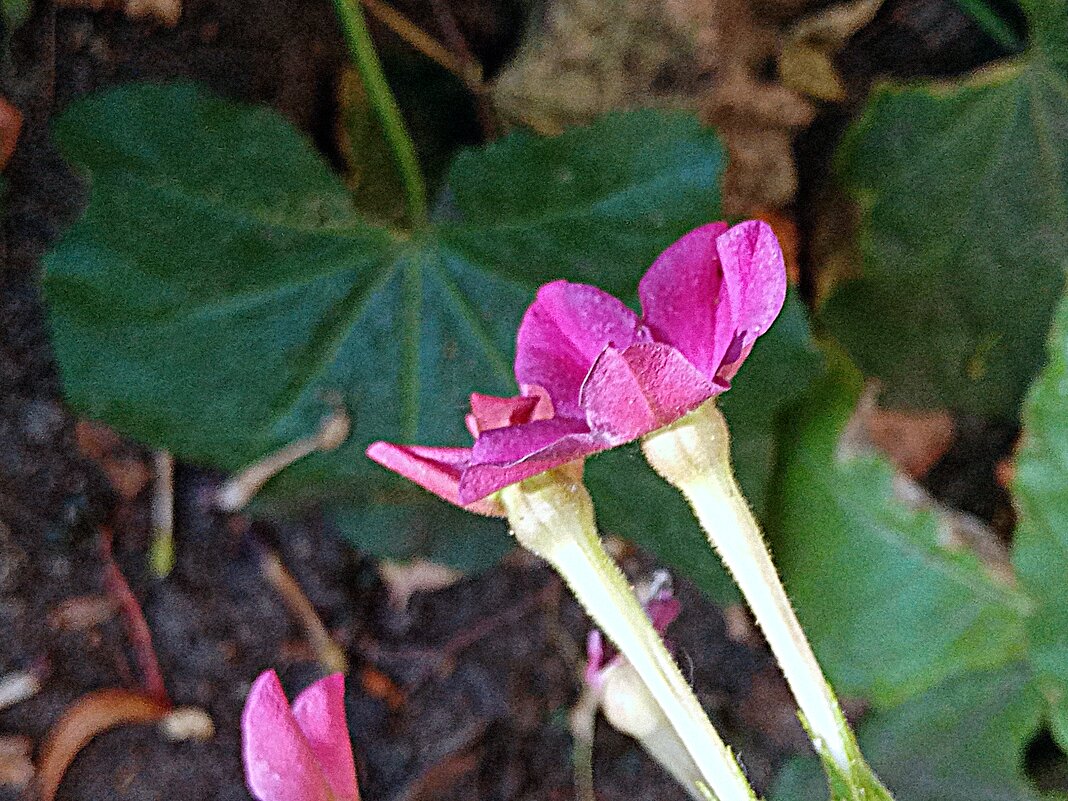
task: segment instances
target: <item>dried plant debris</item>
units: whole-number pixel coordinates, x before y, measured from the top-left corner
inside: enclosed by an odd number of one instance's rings
[[[550,134],[613,110],[646,107],[702,109],[705,121],[719,128],[731,155],[723,189],[725,211],[739,215],[759,208],[780,208],[793,200],[797,182],[792,149],[793,136],[813,119],[816,109],[804,94],[766,75],[769,63],[774,68],[783,36],[813,4],[799,1],[757,4],[746,0],[610,0],[559,0],[546,6],[516,56],[493,84],[493,98],[503,119]],[[800,27],[819,39],[826,25],[814,18]],[[834,24],[832,32],[836,37],[843,24]]]
[[[542,133],[556,133],[569,125],[580,124],[609,111],[640,107],[693,108],[695,99],[703,92],[704,78],[697,65],[696,31],[686,16],[679,15],[663,0],[560,0],[546,5],[514,59],[494,81],[493,98],[504,120],[529,126]]]
[[[703,119],[718,128],[729,151],[729,167],[724,177],[723,202],[726,212],[740,215],[758,206],[781,207],[792,201],[798,187],[792,148],[794,135],[813,120],[815,108],[809,100],[766,74],[776,60],[784,31],[790,27],[792,19],[807,8],[798,2],[756,4],[748,0],[665,0],[681,14],[688,14],[696,28],[701,67],[712,75],[710,90],[703,103]]]
[[[57,5],[68,8],[81,8],[96,11],[115,9],[120,9],[128,17],[132,19],[153,19],[168,27],[173,27],[177,24],[181,16],[181,0],[57,0]]]

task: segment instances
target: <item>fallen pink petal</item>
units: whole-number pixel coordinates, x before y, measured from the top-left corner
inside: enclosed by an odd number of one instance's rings
[[[252,795],[260,801],[359,801],[353,754],[345,717],[344,700],[344,677],[340,674],[329,675],[309,686],[289,705],[276,672],[268,670],[257,678],[250,689],[242,715],[242,750],[247,784]]]

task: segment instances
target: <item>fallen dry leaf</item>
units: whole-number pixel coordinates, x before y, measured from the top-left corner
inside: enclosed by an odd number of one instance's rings
[[[898,470],[913,479],[922,478],[946,453],[956,437],[955,424],[950,414],[944,411],[909,411],[880,409],[877,403],[879,384],[872,380],[867,385],[847,426],[839,440],[838,457],[845,460],[857,454],[876,449],[890,460]]]
[[[103,459],[120,446],[122,442],[121,438],[110,428],[98,422],[86,420],[79,420],[75,426],[75,438],[78,449],[81,454],[89,459],[98,460]]]
[[[14,153],[21,130],[23,117],[19,110],[4,98],[0,96],[0,172],[4,169]]]
[[[916,479],[922,478],[945,454],[953,443],[956,434],[954,420],[947,411],[907,411],[873,408],[866,420],[868,434],[872,443],[888,457],[899,470]]]
[[[142,693],[120,689],[106,689],[89,693],[72,702],[48,732],[43,743],[35,781],[35,798],[39,801],[53,801],[66,772],[80,751],[97,735],[121,725],[159,721],[167,712],[168,706]]]
[[[368,666],[361,670],[360,677],[361,687],[371,697],[384,701],[391,711],[397,711],[404,705],[406,698],[403,690],[386,674],[374,667]]]
[[[852,2],[833,6],[801,20],[788,33],[779,54],[778,63],[780,76],[784,84],[793,90],[820,100],[839,102],[845,99],[846,91],[833,61],[834,54],[858,31],[873,19],[883,0],[856,0]]]
[[[109,9],[115,9],[122,10],[126,16],[132,19],[138,19],[150,17],[155,19],[168,27],[172,27],[178,23],[181,15],[181,0],[57,0],[56,6],[68,8],[77,8],[98,11]]]

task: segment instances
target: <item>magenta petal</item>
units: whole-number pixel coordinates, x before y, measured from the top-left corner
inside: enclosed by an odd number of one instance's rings
[[[475,460],[464,472],[460,486],[460,498],[466,503],[471,503],[503,488],[538,474],[610,448],[617,444],[602,434],[589,432],[583,423],[564,418],[558,428],[528,434],[524,431],[524,441],[527,447],[545,442],[539,449],[524,455],[517,462],[485,463]],[[484,454],[503,458],[507,455],[513,455],[525,449],[516,449],[514,443],[491,443],[484,444]],[[557,423],[556,419],[534,422],[516,428],[532,428],[548,423]],[[568,428],[581,429],[574,433],[564,433]],[[488,431],[480,440],[493,433]],[[502,429],[501,434],[512,432]]]
[[[473,437],[478,437],[481,432],[527,422],[531,419],[540,401],[539,397],[501,397],[472,393],[470,397],[471,413],[466,416],[467,426]]]
[[[358,801],[359,795],[356,779],[354,759],[345,715],[344,696],[344,677],[340,672],[313,683],[296,697],[292,704],[292,714],[304,734],[337,801]]]
[[[663,634],[667,628],[678,616],[681,610],[681,603],[671,595],[666,595],[653,598],[645,604],[645,610],[657,632]]]
[[[461,472],[470,461],[470,448],[439,448],[423,446],[404,446],[380,441],[371,444],[365,453],[370,459],[413,482],[455,505],[460,505],[457,491]]]
[[[645,342],[622,350],[608,349],[596,363],[583,389],[582,400],[592,430],[606,432],[619,442],[629,441],[672,423],[717,393],[717,388],[677,350],[671,346]]]
[[[572,417],[581,416],[578,395],[589,369],[604,348],[610,345],[620,348],[649,338],[636,315],[616,298],[593,286],[557,281],[541,287],[534,302],[526,312],[518,331],[515,373],[520,384],[535,384],[545,389],[552,401],[557,414]]]
[[[242,749],[247,784],[251,793],[260,801],[330,801],[330,793],[324,776],[309,744],[292,713],[275,671],[266,671],[257,678],[250,691],[242,714]]]
[[[588,433],[589,429],[584,420],[564,417],[558,417],[539,421],[484,432],[476,441],[471,451],[471,465],[489,464],[500,465],[515,464],[570,434]]]
[[[725,342],[717,324],[724,322],[722,272],[716,240],[729,229],[726,223],[716,222],[698,228],[685,235],[665,250],[656,260],[640,281],[638,290],[643,312],[643,319],[657,340],[673,346],[710,379],[714,376],[734,332],[728,329]],[[728,319],[727,329],[733,327]]]
[[[771,227],[763,221],[752,220],[738,224],[717,239],[716,243],[733,314],[733,328],[737,337],[717,371],[720,378],[729,380],[736,372],[750,351],[756,339],[768,330],[781,310],[786,295],[786,276],[782,250]]]

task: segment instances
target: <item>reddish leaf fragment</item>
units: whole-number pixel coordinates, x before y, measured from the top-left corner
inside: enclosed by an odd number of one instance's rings
[[[19,110],[4,98],[0,96],[0,172],[6,167],[15,150],[22,126],[23,117]]]

